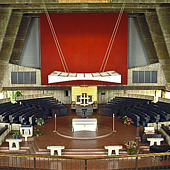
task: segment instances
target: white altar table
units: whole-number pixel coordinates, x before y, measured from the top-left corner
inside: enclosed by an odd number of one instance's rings
[[[84,119],[83,118],[79,119],[80,118],[76,118],[72,119],[72,131],[75,131],[73,132],[78,131],[97,131],[98,129],[97,124],[97,120],[96,118],[92,118]]]

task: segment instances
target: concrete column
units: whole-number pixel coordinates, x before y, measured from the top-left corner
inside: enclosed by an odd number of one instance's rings
[[[158,58],[163,70],[165,77],[166,81],[169,82],[170,82],[170,61],[168,52],[164,38],[160,25],[158,19],[156,12],[157,11],[147,11],[145,14],[146,20],[148,24],[152,38],[157,54]]]
[[[10,9],[0,8],[0,29],[1,27],[0,32],[0,49],[1,51],[3,41],[4,39],[7,27],[7,26],[9,22],[12,11],[12,9]],[[0,77],[0,91],[2,91],[2,87],[1,84],[2,80],[1,79],[1,75]],[[0,68],[0,73],[1,71],[2,70],[4,70]]]
[[[2,92],[3,88],[2,89],[2,84],[0,84],[0,92]]]
[[[170,7],[157,7],[156,9],[158,17],[159,22],[162,30],[162,34],[163,33],[166,45],[169,55],[170,57]]]
[[[158,59],[154,44],[150,33],[149,28],[146,21],[145,15],[138,15],[137,18],[138,22],[142,35],[145,45],[148,55],[150,63],[150,64],[157,63],[158,61]]]
[[[8,25],[5,32],[6,32],[5,35],[2,45],[2,47],[0,51],[0,82],[2,82],[4,74],[4,71],[5,69],[8,65],[10,57],[11,56],[14,45],[18,31],[20,24],[22,16],[22,13],[20,12],[12,12],[10,19],[8,23]]]
[[[27,33],[31,19],[31,17],[26,15],[25,16],[23,15],[20,26],[18,32],[14,46],[10,60],[10,63],[14,64],[18,64],[21,54],[24,44]]]
[[[9,22],[12,11],[12,9],[10,9],[0,8],[0,50],[2,48],[2,44],[4,39],[7,27],[7,26]]]

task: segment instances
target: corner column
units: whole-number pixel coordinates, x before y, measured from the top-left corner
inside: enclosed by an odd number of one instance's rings
[[[164,38],[159,21],[157,16],[156,11],[147,11],[145,14],[147,23],[150,30],[150,31],[154,44],[157,54],[158,58],[163,70],[165,78],[167,82],[170,82],[170,60],[166,44]]]

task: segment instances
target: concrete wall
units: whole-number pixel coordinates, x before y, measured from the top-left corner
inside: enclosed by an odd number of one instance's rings
[[[145,46],[140,29],[137,21],[136,17],[129,17],[128,23],[129,23],[128,40],[128,68],[132,68],[141,66],[148,65],[150,64],[149,60]]]
[[[4,99],[0,99],[0,105],[2,103],[6,103],[11,101],[10,98],[6,98]]]
[[[12,64],[8,64],[8,66],[5,72],[5,77],[2,84],[3,87],[31,87],[41,87],[41,71],[38,69],[30,68],[22,66],[20,66]],[[31,71],[35,71],[36,73],[36,84],[18,84],[11,84],[11,72],[13,72],[14,71],[18,72],[21,71],[26,71],[30,72]],[[27,95],[44,94],[48,94],[53,96],[57,99],[61,101],[65,104],[70,104],[71,102],[71,95],[69,96],[65,96],[65,91],[63,90],[32,90],[24,90],[26,91],[21,91],[23,95]],[[6,92],[4,92],[4,96],[8,96]],[[70,92],[69,93],[70,95]]]
[[[34,86],[40,86],[41,84],[41,71],[38,69],[31,68],[17,65],[12,64],[8,64],[8,66],[6,70],[5,71],[4,78],[2,82],[2,86],[5,87],[19,87],[23,86],[27,87]],[[32,72],[30,71],[35,71],[36,73],[36,84],[23,84],[25,85],[21,84],[11,84],[11,72],[27,72],[25,71]]]
[[[26,38],[24,44],[19,62],[19,65],[29,67],[35,68],[39,68],[41,67],[40,64],[40,18],[36,17],[38,18],[32,18],[30,23]]]
[[[165,77],[162,69],[160,63],[154,63],[156,64],[152,64],[145,66],[144,66],[128,69],[128,86],[164,86],[166,83]],[[119,95],[126,96],[128,94],[134,94],[151,96],[155,96],[155,90],[109,90],[105,89],[107,90],[98,90],[98,103],[105,103],[107,102],[114,97]],[[132,72],[135,71],[157,71],[157,83],[132,83]]]
[[[159,63],[155,63],[157,64],[153,64],[146,66],[138,67],[136,68],[128,69],[128,85],[126,86],[164,86],[166,83],[163,72]],[[136,94],[141,95],[154,96],[155,94],[155,90],[110,90],[106,89],[104,90],[98,90],[98,97],[97,98],[98,104],[106,103],[107,102],[114,97],[121,94],[123,95],[128,94]],[[31,87],[42,87],[41,84],[41,73],[39,69],[36,69],[25,67],[12,64],[10,64],[9,63],[8,68],[5,73],[5,78],[3,83],[3,87],[30,87],[30,85],[24,84],[21,85],[11,84],[11,71],[36,71],[37,76],[36,78],[36,82],[38,82],[34,85],[31,85]],[[57,99],[61,101],[65,104],[71,104],[71,91],[69,91],[69,96],[65,96],[65,90],[35,90],[29,91],[31,90],[24,90],[26,91],[21,91],[23,95],[28,95],[45,94],[54,96]],[[158,83],[132,83],[132,71],[155,71],[155,69],[158,73]],[[7,94],[4,94],[4,96],[7,96]]]
[[[17,100],[22,100],[36,98],[38,97],[51,96],[57,99],[63,103],[66,104],[71,104],[71,95],[69,96],[65,96],[65,91],[63,90],[20,90],[23,96],[17,98]],[[4,95],[4,96],[8,96],[7,92],[5,91],[3,91]],[[4,98],[3,101],[5,100]],[[7,102],[9,101],[8,99]],[[14,92],[15,94],[15,91]]]
[[[128,69],[128,85],[131,86],[164,86],[166,83],[165,77],[160,63],[154,63],[156,64],[152,64],[145,66],[138,67],[134,68]],[[132,83],[132,72],[135,71],[157,71],[157,83]]]
[[[71,95],[69,96],[65,96],[65,91],[63,90],[54,90],[56,91],[52,90],[48,90],[44,91],[44,94],[47,94],[45,93],[50,94],[60,101],[65,104],[71,104]]]
[[[170,103],[170,99],[164,98],[159,97],[158,100],[159,102]]]
[[[102,104],[107,102],[117,96],[122,97],[126,97],[139,98],[152,100],[154,99],[155,91],[156,90],[98,90],[98,104]]]
[[[144,66],[128,69],[128,86],[164,86],[166,83],[165,77],[161,67],[160,63],[154,63],[156,64],[152,64],[145,66]],[[118,96],[127,97],[128,95],[129,94],[138,95],[137,98],[139,97],[140,99],[140,95],[153,96],[154,98],[155,94],[155,90],[109,90],[105,89],[107,90],[98,90],[98,103],[103,104],[101,103],[105,103],[112,99],[113,97]],[[132,72],[135,71],[157,71],[157,83],[132,83]],[[152,100],[151,97],[150,100]],[[131,97],[133,97],[132,95]]]
[[[15,99],[16,101],[23,100],[33,99],[38,98],[53,97],[59,100],[63,103],[65,104],[69,104],[71,103],[70,99],[71,101],[70,97],[71,98],[70,96],[66,96],[64,95],[63,97],[64,91],[62,90],[57,90],[53,91],[48,91],[48,92],[52,94],[47,94],[47,91],[26,91],[22,91],[23,96],[16,97]],[[27,93],[29,92],[29,94]],[[31,96],[30,94],[31,92]]]

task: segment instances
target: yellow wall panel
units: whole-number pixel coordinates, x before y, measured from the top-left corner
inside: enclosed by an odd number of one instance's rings
[[[72,86],[72,103],[76,103],[76,97],[78,96],[82,96],[82,93],[87,93],[87,96],[90,96],[91,94],[93,102],[93,103],[97,103],[97,86],[89,86],[85,87],[77,86]]]

